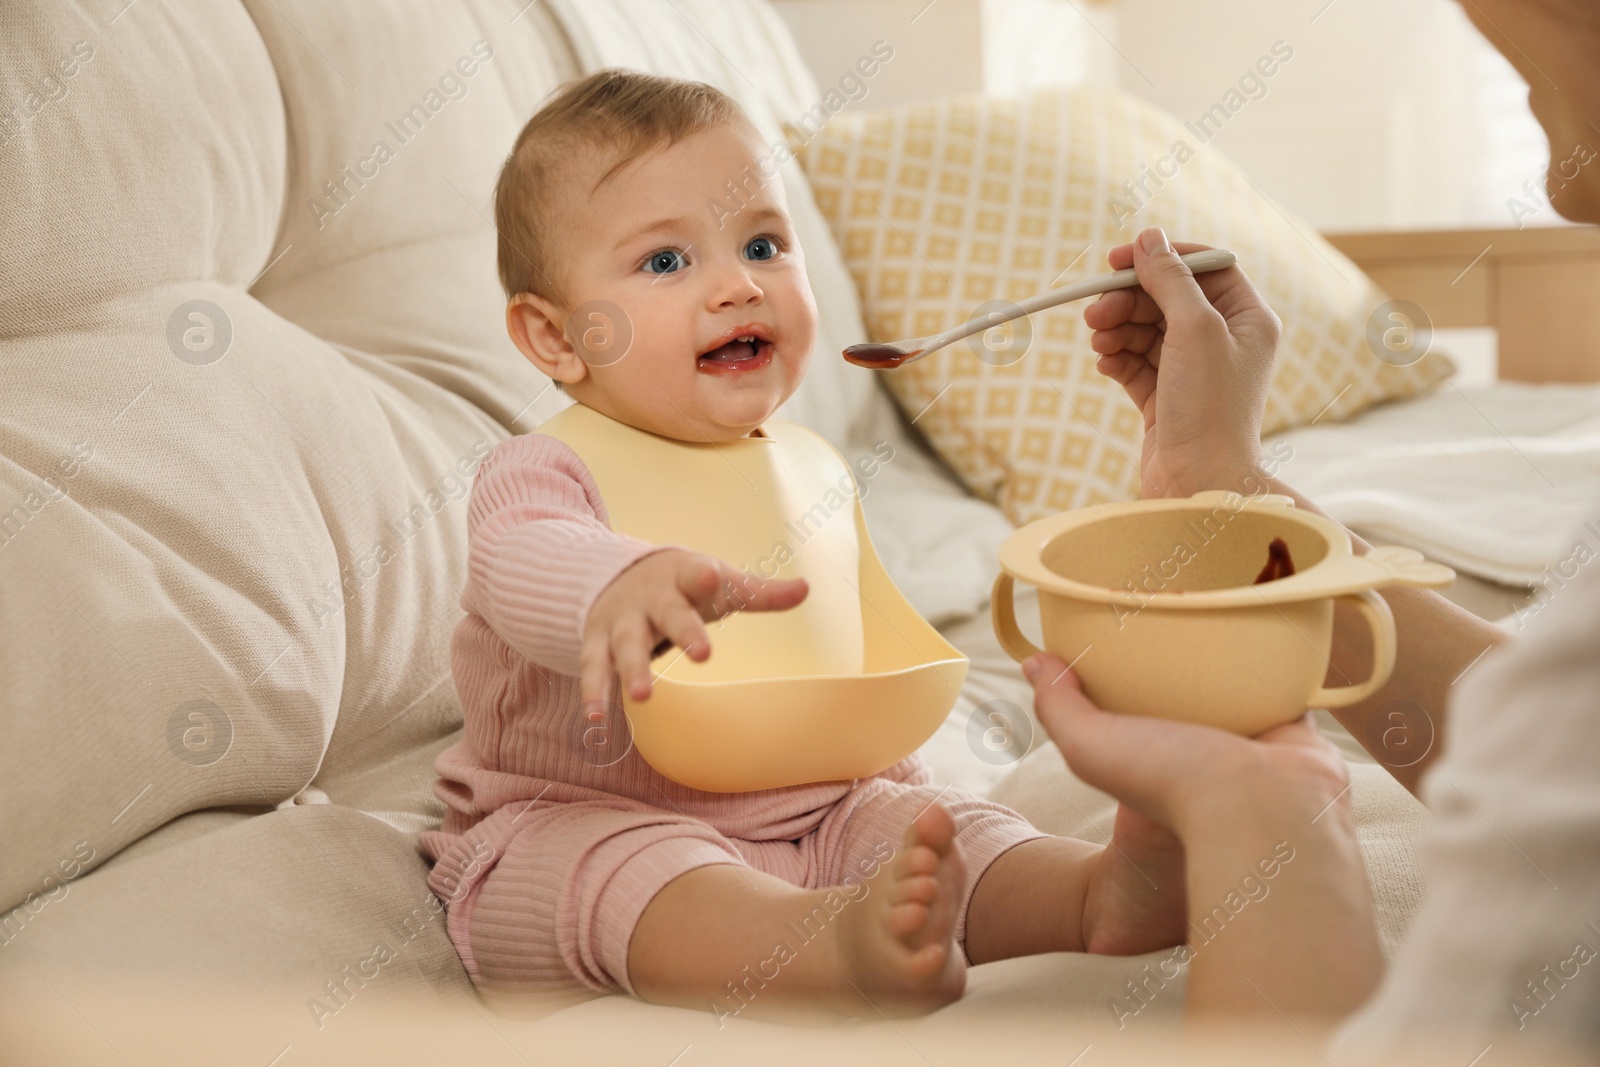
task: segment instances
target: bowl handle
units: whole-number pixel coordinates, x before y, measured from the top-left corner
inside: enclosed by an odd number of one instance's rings
[[[1366,681],[1356,684],[1333,687],[1319,687],[1309,700],[1309,707],[1335,708],[1344,707],[1366,699],[1388,682],[1394,666],[1396,651],[1396,635],[1392,613],[1386,601],[1372,588],[1337,597],[1351,603],[1362,613],[1372,631],[1374,650],[1374,658],[1371,675]]]
[[[997,578],[992,590],[991,603],[992,624],[1000,644],[1005,651],[1019,662],[1044,651],[1031,643],[1020,631],[1015,620],[1013,600],[1013,577],[1002,572]]]

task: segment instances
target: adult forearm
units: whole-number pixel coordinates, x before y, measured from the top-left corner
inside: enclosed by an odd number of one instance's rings
[[[1332,799],[1321,812],[1311,810],[1306,789],[1281,788],[1265,793],[1257,804],[1238,793],[1223,812],[1209,816],[1214,825],[1202,844],[1188,835],[1189,969],[1186,1016],[1190,1023],[1237,1022],[1245,1019],[1290,1017],[1307,1034],[1330,1028],[1366,1000],[1382,976],[1383,964],[1365,871],[1347,799]]]

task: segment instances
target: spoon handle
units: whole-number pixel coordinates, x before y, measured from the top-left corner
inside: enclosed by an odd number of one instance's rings
[[[1010,312],[992,312],[929,338],[920,353],[903,361],[910,362],[957,341],[1012,320],[1072,301],[1116,290],[1136,287],[1139,283],[1135,272],[1132,268],[1088,279],[1029,298],[1014,305]],[[1238,259],[1233,252],[1223,249],[1213,249],[1180,256],[1181,260],[1196,274],[1226,268],[1234,265]]]

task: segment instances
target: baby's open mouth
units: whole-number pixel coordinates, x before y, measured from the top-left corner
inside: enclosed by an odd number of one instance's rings
[[[698,356],[697,367],[712,371],[739,371],[756,369],[770,363],[774,346],[763,330],[754,330],[750,332],[737,334],[725,342],[710,349]]]

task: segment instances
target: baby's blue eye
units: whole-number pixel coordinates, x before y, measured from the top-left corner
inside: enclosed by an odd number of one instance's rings
[[[747,245],[745,251],[747,257],[753,260],[769,260],[776,256],[778,250],[775,244],[769,237],[758,237],[751,240]]]
[[[663,250],[652,254],[645,262],[644,267],[647,272],[662,274],[674,272],[682,268],[685,264],[684,256],[676,250]]]

